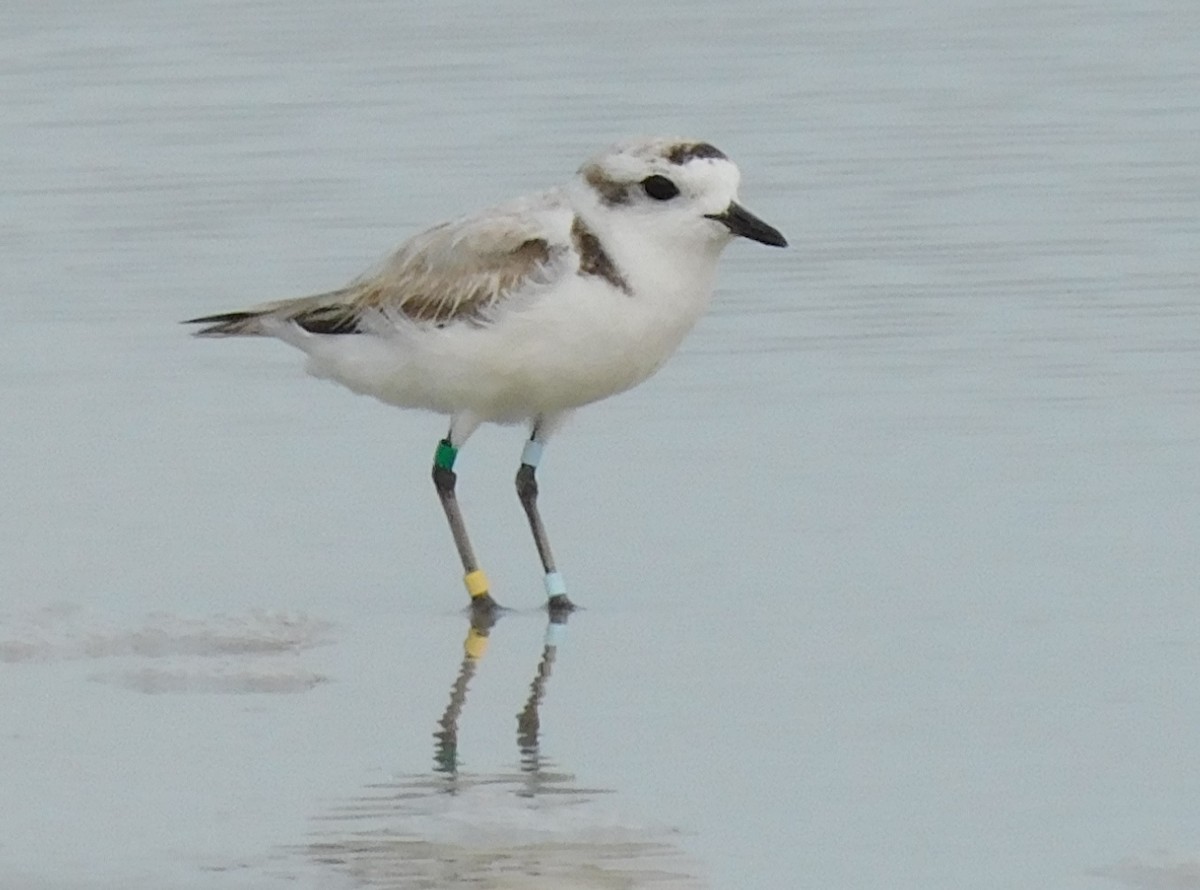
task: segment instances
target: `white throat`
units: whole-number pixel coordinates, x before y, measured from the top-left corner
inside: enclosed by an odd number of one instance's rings
[[[655,216],[604,205],[584,184],[573,183],[569,191],[571,202],[578,216],[595,235],[618,271],[636,295],[644,299],[683,300],[696,306],[698,315],[708,305],[720,254],[731,239],[719,230],[709,232],[696,227],[674,228]]]

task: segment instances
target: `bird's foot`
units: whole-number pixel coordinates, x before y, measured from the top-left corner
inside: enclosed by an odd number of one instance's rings
[[[477,596],[472,597],[469,607],[471,626],[477,630],[486,631],[494,625],[504,610],[487,592]]]
[[[559,593],[548,598],[547,607],[551,622],[558,623],[564,623],[569,615],[577,609],[577,605],[573,604],[565,593]]]

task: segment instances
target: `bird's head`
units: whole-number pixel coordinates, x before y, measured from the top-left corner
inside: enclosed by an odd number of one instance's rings
[[[736,165],[721,151],[707,142],[675,138],[652,138],[616,144],[585,163],[578,172],[575,190],[589,205],[589,218],[610,233],[618,230],[651,246],[681,245],[715,255],[737,235],[779,248],[787,245],[784,235],[744,208],[738,201],[740,173]]]

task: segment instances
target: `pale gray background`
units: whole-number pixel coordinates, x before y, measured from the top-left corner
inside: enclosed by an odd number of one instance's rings
[[[40,2],[16,0],[0,27],[0,703],[0,885],[24,888],[428,887],[1011,888],[1200,888],[1200,722],[1197,718],[1200,439],[1197,277],[1200,248],[1200,7],[1193,0],[999,3],[970,0],[740,3]],[[545,790],[528,792],[513,722],[541,656],[540,573],[511,485],[521,433],[483,430],[460,458],[462,500],[499,600],[522,609],[496,627],[460,718],[461,793],[442,794],[433,771],[433,733],[459,668],[465,625],[456,559],[427,472],[442,420],[395,411],[307,378],[282,344],[189,340],[178,319],[339,285],[422,225],[564,179],[590,153],[619,137],[660,131],[708,138],[742,164],[744,202],[790,236],[788,252],[740,242],[727,251],[716,306],[670,366],[640,390],[584,411],[551,447],[542,473],[545,514],[572,593],[583,605],[560,648],[541,713]]]

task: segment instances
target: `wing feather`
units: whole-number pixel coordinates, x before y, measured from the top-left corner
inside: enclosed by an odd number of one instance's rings
[[[365,314],[398,315],[420,323],[444,324],[459,321],[483,321],[491,309],[510,295],[532,284],[550,282],[567,247],[566,239],[547,225],[546,214],[533,211],[555,209],[550,195],[539,196],[542,207],[526,201],[437,226],[411,238],[375,268],[343,288],[323,294],[268,303],[244,310],[191,319],[183,323],[207,325],[196,333],[202,336],[262,335],[262,318],[293,322],[314,333],[346,334],[363,332],[362,319]]]

